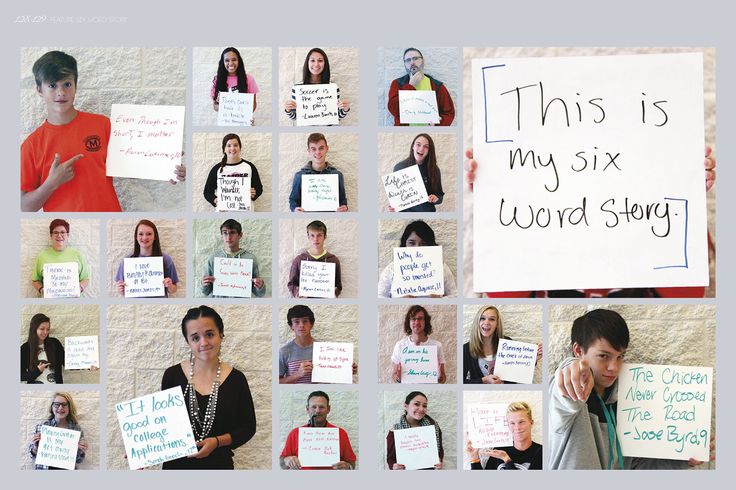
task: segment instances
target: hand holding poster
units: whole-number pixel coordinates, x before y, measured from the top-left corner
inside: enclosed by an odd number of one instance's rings
[[[314,467],[328,467],[340,462],[339,431],[338,427],[299,427],[298,432],[298,455],[301,466]]]
[[[494,403],[490,404],[470,404],[468,407],[468,434],[474,448],[491,448],[505,446],[511,446],[513,443],[512,435],[508,428],[506,417],[507,404],[499,403]]]
[[[391,292],[394,297],[409,296],[417,296],[444,295],[444,276],[442,252],[442,246],[424,246],[420,247],[394,247],[393,252],[393,279]]]
[[[252,206],[251,195],[251,177],[247,174],[243,176],[218,176],[217,183],[217,200],[216,211],[251,211]]]
[[[499,339],[493,375],[494,374],[498,376],[503,380],[518,383],[532,383],[536,364],[538,346],[535,344],[504,339]]]
[[[79,264],[76,262],[66,262],[64,263],[48,263],[43,265],[43,290],[44,298],[61,298],[80,297],[81,295],[79,276]]]
[[[218,296],[237,297],[246,298],[252,296],[252,271],[253,263],[252,259],[232,258],[214,257],[214,274],[215,280],[213,284],[213,295]]]
[[[336,174],[303,174],[301,177],[301,206],[304,211],[336,211],[339,206],[339,176]]]
[[[35,464],[70,470],[74,470],[76,465],[76,460],[81,432],[79,431],[44,425],[40,426],[41,436],[39,441]]]
[[[335,298],[335,284],[336,264],[334,263],[311,261],[306,261],[302,260],[300,268],[299,291],[299,297],[326,298]]]
[[[337,84],[324,84],[297,85],[293,87],[293,92],[296,97],[296,118],[297,126],[330,125],[335,125],[339,124]]]
[[[224,92],[219,92],[219,99],[217,126],[252,126],[251,122],[253,118],[254,94],[250,93]]]
[[[163,257],[130,257],[124,259],[123,270],[124,268],[125,293],[125,297],[161,297],[165,296],[163,261]]]
[[[389,201],[389,205],[397,212],[428,201],[428,196],[426,190],[418,165],[412,165],[404,169],[396,171],[382,177],[383,185]]]
[[[116,177],[127,177],[168,181],[174,177],[175,166],[182,163],[183,132],[185,110],[184,106],[170,106],[113,104],[111,110],[111,137],[108,145],[106,175]]]
[[[339,383],[352,384],[353,347],[353,343],[327,342],[313,342],[313,349],[311,382],[315,383]]]
[[[399,90],[399,115],[401,124],[439,124],[440,119],[435,91],[411,90]]]
[[[438,354],[436,345],[409,345],[402,348],[400,353],[401,365],[401,383],[438,383],[439,373]]]
[[[624,456],[629,456],[681,460],[692,458],[701,461],[708,461],[710,453],[711,414],[712,400],[713,368],[707,367],[673,366],[638,364],[626,364],[621,367],[618,382],[617,430]]]
[[[186,403],[181,388],[177,386],[172,388],[124,402],[116,404],[115,407],[130,469],[138,469],[195,454],[197,449],[186,408]]]
[[[99,359],[99,345],[98,336],[82,336],[66,337],[64,349],[65,355],[65,368],[71,370],[84,370],[100,366]]]
[[[424,426],[398,430],[394,430],[394,434],[396,453],[396,459],[397,463],[404,465],[407,470],[433,468],[435,464],[440,463],[438,447],[434,425]]]

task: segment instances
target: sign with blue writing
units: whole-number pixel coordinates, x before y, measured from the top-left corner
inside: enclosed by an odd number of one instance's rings
[[[335,298],[336,264],[328,262],[308,261],[304,260],[300,262],[299,293],[299,297],[322,298]]]
[[[435,295],[444,296],[444,275],[442,246],[423,246],[421,247],[394,247],[393,252],[393,271],[392,296],[396,297],[409,296],[430,296]]]
[[[165,296],[163,261],[163,257],[130,257],[125,259],[123,264],[125,287],[125,297],[161,297]]]
[[[522,342],[506,339],[499,339],[494,369],[493,374],[499,376],[502,380],[518,383],[532,383],[535,369],[538,347],[536,344]]]
[[[339,206],[339,176],[336,174],[303,174],[301,177],[301,206],[304,211],[336,211]]]
[[[76,460],[81,432],[79,431],[56,427],[41,425],[41,433],[35,463],[38,465],[42,465],[70,470],[75,470]]]
[[[399,115],[401,124],[439,124],[440,120],[437,101],[436,92],[429,90],[399,90]]]
[[[401,367],[401,383],[438,383],[439,373],[439,365],[437,345],[408,345],[403,347],[400,353]]]

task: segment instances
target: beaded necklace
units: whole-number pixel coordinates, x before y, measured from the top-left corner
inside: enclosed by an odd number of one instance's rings
[[[221,361],[219,357],[215,380],[213,381],[211,391],[205,412],[204,419],[199,416],[199,406],[193,381],[194,357],[190,355],[190,360],[189,381],[186,389],[189,393],[189,407],[191,424],[194,434],[198,441],[204,440],[209,434],[214,423],[215,415],[220,384],[221,365]]]

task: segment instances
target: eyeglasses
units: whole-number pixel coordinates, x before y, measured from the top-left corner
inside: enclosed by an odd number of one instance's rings
[[[421,56],[415,56],[413,57],[409,57],[404,59],[405,64],[406,63],[416,62],[419,60],[424,58]]]
[[[68,408],[69,404],[68,402],[53,402],[52,404],[53,408],[59,409],[57,408]]]
[[[68,232],[64,231],[54,231],[50,234],[53,236],[64,236],[68,235]]]

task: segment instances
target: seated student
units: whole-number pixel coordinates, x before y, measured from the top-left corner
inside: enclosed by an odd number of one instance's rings
[[[416,427],[429,426],[433,426],[437,444],[439,462],[432,467],[422,469],[435,470],[439,470],[443,469],[444,450],[442,442],[442,431],[438,423],[433,418],[428,415],[428,399],[423,392],[413,391],[406,396],[403,406],[405,412],[400,416],[399,420],[387,434],[386,439],[386,447],[387,465],[390,470],[406,470],[405,465],[398,463],[397,460],[395,438],[394,431]]]
[[[307,149],[311,159],[298,171],[294,175],[291,192],[289,198],[289,204],[291,212],[302,212],[305,210],[301,207],[302,191],[302,175],[323,175],[336,174],[338,178],[339,207],[335,211],[342,212],[348,211],[347,199],[345,193],[343,173],[326,161],[327,154],[329,149],[325,136],[320,133],[313,133],[309,135],[307,143]]]
[[[161,250],[159,235],[158,231],[154,223],[148,220],[144,219],[139,221],[135,228],[134,235],[134,252],[126,257],[163,257],[163,264],[164,278],[163,280],[165,297],[167,297],[171,294],[175,294],[177,290],[178,277],[175,265],[172,258]],[[124,260],[121,260],[115,279],[120,295],[124,297],[126,286],[124,271]]]
[[[446,382],[446,376],[444,359],[442,345],[438,340],[428,338],[432,331],[431,316],[427,310],[423,307],[418,305],[413,305],[407,311],[404,321],[404,332],[408,337],[402,339],[395,344],[392,352],[391,359],[393,366],[393,372],[392,377],[394,382],[398,383],[402,382],[401,376],[402,372],[401,357],[401,352],[405,347],[412,346],[436,346],[437,350],[437,363],[439,370],[438,383],[442,384]]]
[[[252,74],[246,72],[242,57],[238,50],[233,47],[226,47],[219,57],[217,73],[213,79],[210,93],[210,97],[213,101],[213,109],[219,112],[219,93],[224,92],[249,93],[254,94],[253,101],[253,111],[255,111],[257,106],[256,95],[259,91],[258,86]]]
[[[27,341],[20,347],[20,360],[21,380],[29,384],[63,384],[63,367],[65,363],[65,353],[63,345],[58,339],[50,336],[50,318],[42,313],[37,313],[31,318]]]
[[[442,203],[444,195],[441,180],[441,173],[437,164],[437,160],[434,142],[430,136],[425,133],[421,133],[414,138],[412,142],[408,158],[398,163],[393,167],[393,171],[402,170],[413,165],[417,165],[419,169],[428,197],[428,201],[402,210],[402,212],[436,212],[436,206]],[[389,212],[395,212],[394,208],[389,205]]]
[[[566,358],[558,367],[549,385],[549,425],[550,465],[552,469],[682,469],[703,463],[692,458],[688,461],[681,461],[622,456],[615,423],[617,410],[618,378],[629,343],[629,331],[626,322],[617,312],[603,309],[595,309],[576,319],[573,323],[570,336],[573,357]]]
[[[236,134],[230,133],[223,137],[222,146],[223,156],[222,160],[213,166],[208,175],[203,192],[205,198],[212,206],[216,208],[218,201],[218,177],[242,177],[249,174],[251,183],[250,194],[251,201],[257,200],[263,192],[263,188],[257,168],[253,163],[245,160],[241,157],[241,151],[242,145],[240,137]]]
[[[336,264],[335,271],[335,298],[340,295],[342,288],[340,263],[337,256],[326,251],[324,244],[327,237],[327,226],[321,221],[316,220],[309,223],[306,228],[307,232],[307,237],[310,243],[310,247],[295,257],[291,264],[287,285],[292,297],[299,297],[299,290],[301,266],[301,261],[310,261],[332,263]]]
[[[62,219],[54,219],[49,226],[51,245],[52,246],[40,252],[36,259],[35,265],[32,276],[32,282],[33,286],[42,298],[44,295],[44,264],[76,262],[78,266],[80,293],[83,293],[89,284],[89,271],[84,257],[79,250],[72,248],[67,248],[69,237],[70,226],[68,222]]]
[[[324,51],[319,48],[313,48],[308,52],[303,65],[302,72],[302,85],[317,84],[326,84],[330,83],[331,76],[329,59]],[[291,98],[284,103],[284,109],[288,117],[292,120],[296,120],[297,112],[296,93],[292,87]],[[350,103],[340,98],[339,86],[337,89],[338,107],[338,115],[339,119],[345,118],[350,110]]]
[[[224,248],[217,251],[208,258],[205,264],[205,271],[201,281],[201,290],[206,296],[211,296],[213,292],[213,285],[215,281],[214,270],[215,257],[228,258],[248,259],[252,260],[252,286],[251,295],[258,297],[264,297],[266,290],[265,281],[259,277],[259,270],[256,257],[251,253],[240,247],[240,241],[243,235],[242,230],[242,225],[237,221],[233,219],[227,219],[220,227],[221,236],[224,244]]]
[[[38,93],[46,105],[47,119],[21,145],[21,211],[43,211],[103,212],[122,211],[113,185],[113,178],[106,176],[107,149],[111,131],[111,122],[106,116],[78,111],[74,106],[78,78],[77,63],[73,57],[60,51],[49,51],[35,62],[32,69]],[[174,173],[177,180],[184,181],[186,173],[183,165],[178,165]]]

